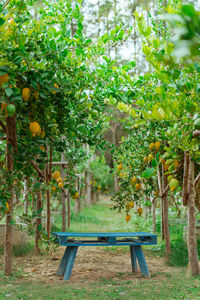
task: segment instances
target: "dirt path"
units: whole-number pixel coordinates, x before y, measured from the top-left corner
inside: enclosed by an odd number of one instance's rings
[[[113,251],[113,247],[79,247],[71,279],[71,283],[83,283],[87,281],[88,283],[105,279],[112,279],[113,281],[130,280],[134,280],[135,284],[139,280],[144,280],[140,272],[133,274],[131,271],[131,266],[130,255],[128,249],[120,248],[117,247],[115,251]],[[16,258],[14,262],[14,269],[19,270],[21,267],[23,271],[20,277],[26,281],[32,281],[36,282],[41,281],[47,284],[54,284],[62,281],[63,279],[56,276],[56,271],[64,251],[64,247],[60,247],[55,251],[39,257],[33,256]],[[146,252],[146,258],[152,278],[163,280],[162,277],[166,279],[166,274],[173,272],[179,272],[181,269],[171,268],[166,265],[164,259],[150,255]]]

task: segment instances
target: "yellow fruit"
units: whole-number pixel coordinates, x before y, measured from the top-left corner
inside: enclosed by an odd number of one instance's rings
[[[34,138],[37,134],[38,136],[41,132],[41,128],[38,122],[32,122],[29,124],[29,128]]]
[[[146,156],[143,158],[143,161],[146,165],[148,162],[148,157]]]
[[[128,213],[126,216],[126,222],[129,222],[131,218],[131,217]]]
[[[28,101],[28,100],[31,96],[31,92],[30,88],[23,88],[22,93],[22,99],[26,101]]]
[[[130,208],[130,204],[128,203],[127,202],[125,206],[128,211]]]
[[[130,207],[133,208],[134,206],[134,202],[132,200],[130,203]]]
[[[174,169],[178,169],[177,168],[179,165],[178,159],[177,161],[175,158],[174,163]]]
[[[61,177],[60,176],[57,180],[57,183],[61,183],[63,181]]]
[[[169,183],[170,189],[171,192],[175,190],[176,190],[179,185],[179,181],[177,179],[173,178],[174,179],[171,179]]]
[[[56,187],[54,185],[52,188],[52,192],[55,192],[56,191]]]
[[[161,143],[158,141],[156,141],[155,144],[155,149],[158,151],[160,149]]]
[[[59,183],[58,186],[59,188],[63,188],[64,186],[63,182]]]
[[[79,194],[80,193],[76,192],[73,197],[74,199],[78,199],[79,198]]]
[[[0,75],[0,85],[1,85],[6,82],[8,82],[9,78],[9,75],[7,74],[3,74],[5,75]]]
[[[153,192],[155,193],[154,194],[156,197],[159,196],[159,191],[157,190]]]
[[[122,170],[122,164],[119,164],[117,167],[119,171]]]
[[[137,183],[135,186],[135,188],[137,191],[141,189],[142,186],[141,183]]]
[[[120,172],[119,177],[123,177],[123,173],[121,173]]]
[[[140,217],[141,216],[143,212],[143,210],[140,206],[138,209],[138,213]]]
[[[5,102],[4,101],[1,105],[1,112],[5,114],[7,118],[8,114],[7,109],[8,104]]]
[[[59,171],[55,171],[52,176],[56,181],[59,177],[61,177],[60,172]]]
[[[155,145],[154,143],[150,143],[149,148],[151,151],[154,149]]]
[[[134,175],[131,179],[131,183],[135,184],[137,181],[136,175],[135,177]]]
[[[55,83],[54,86],[55,88],[59,89],[59,87],[57,83]],[[53,90],[52,89],[52,93],[55,94],[58,92]]]
[[[155,159],[154,158],[153,154],[149,154],[148,159],[153,160],[151,159]]]
[[[9,205],[7,201],[6,203],[6,208],[5,213],[9,212]]]

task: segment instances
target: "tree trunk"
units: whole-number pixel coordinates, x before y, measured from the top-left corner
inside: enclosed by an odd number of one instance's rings
[[[66,192],[63,188],[61,192],[62,198],[62,232],[66,232]],[[64,166],[62,164],[61,169],[61,176],[64,181],[65,174],[64,170]],[[61,161],[65,161],[65,156],[63,152],[61,156]],[[69,175],[68,173],[67,176]]]
[[[198,259],[197,245],[196,234],[196,228],[195,207],[195,199],[194,178],[194,161],[189,156],[189,160],[188,185],[188,189],[189,193],[188,198],[188,231],[187,236],[188,254],[190,269],[190,271],[192,275],[196,275],[200,273],[200,271]]]
[[[41,190],[37,190],[36,193],[36,207],[37,215],[38,217],[36,219],[35,232],[36,230],[35,235],[35,253],[37,256],[40,252],[39,245],[40,234],[41,228],[40,230],[41,224],[41,215],[42,201]],[[39,214],[38,212],[39,210]]]
[[[11,224],[12,220],[14,195],[13,190],[13,180],[11,180],[8,187],[7,187],[11,194],[10,198],[7,200],[9,207],[9,211],[7,212],[6,219],[5,235],[4,256],[4,267],[5,275],[8,275],[7,276],[11,274],[11,270],[12,250],[12,229]],[[13,173],[14,163],[13,154],[17,147],[16,142],[16,117],[14,116],[12,117],[8,117],[6,120],[6,124],[7,146],[7,168],[11,175],[12,177]]]
[[[164,210],[163,199],[162,195],[163,193],[162,184],[160,172],[160,168],[158,165],[157,170],[157,177],[159,190],[160,198],[161,215],[161,239],[163,240],[165,239],[164,232]]]
[[[47,190],[46,191],[46,225],[47,235],[49,239],[50,237],[51,217],[50,213],[51,215],[50,208],[50,193],[49,189]],[[46,181],[46,186],[49,186],[49,170],[48,161],[46,164],[46,175],[45,173]],[[48,154],[48,147],[47,149],[47,156]]]
[[[167,191],[163,194],[162,199],[163,197],[163,204],[164,226],[165,245],[166,250],[166,254],[168,257],[171,252],[170,237],[169,229],[168,214],[168,193]],[[162,169],[163,185],[163,192],[164,192],[168,184],[167,181],[167,177],[168,176],[164,175],[164,168],[162,165]]]
[[[152,205],[153,207],[153,233],[157,232],[156,231],[156,199],[153,199]]]
[[[27,216],[28,212],[28,205],[29,205],[28,201],[29,187],[29,179],[30,178],[26,177],[25,182],[25,190],[24,195],[25,193],[24,198],[24,212]]]

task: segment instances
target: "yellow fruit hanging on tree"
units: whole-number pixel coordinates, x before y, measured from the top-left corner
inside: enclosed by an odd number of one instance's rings
[[[159,151],[161,144],[159,141],[156,141],[155,144],[155,148],[158,152]]]
[[[8,82],[9,78],[9,76],[6,72],[6,74],[0,75],[0,85],[4,84],[2,83]]]
[[[138,177],[134,176],[131,178],[131,183],[135,184],[137,182],[137,178]]]
[[[40,135],[41,131],[41,128],[38,122],[32,122],[29,124],[29,128],[31,132],[33,137],[37,136],[35,135]]]
[[[126,210],[130,210],[130,204],[128,203],[126,203],[125,208],[126,206]]]
[[[142,187],[141,183],[137,183],[135,186],[135,188],[138,192]]]
[[[59,89],[59,87],[57,83],[55,83],[54,86],[54,88]],[[53,90],[52,89],[52,93],[55,94],[58,92]]]
[[[22,99],[26,101],[28,101],[28,100],[31,96],[31,92],[30,88],[23,88],[22,93]]]
[[[119,171],[122,170],[122,164],[119,164],[117,167]]]
[[[128,213],[126,216],[126,222],[129,222],[131,218],[131,217]]]
[[[78,199],[79,197],[79,193],[77,191],[73,196],[74,199]]]
[[[154,143],[150,143],[149,148],[151,151],[154,149],[155,145]]]
[[[143,158],[143,161],[146,165],[148,162],[148,157],[146,156]]]
[[[59,183],[63,182],[62,178],[60,176],[57,180],[57,183]]]
[[[59,177],[61,177],[61,175],[59,171],[55,171],[52,176],[56,181]]]
[[[141,206],[140,208],[139,206],[138,211],[139,216],[142,216],[143,210]]]
[[[6,204],[6,208],[5,213],[8,213],[9,211],[9,205],[7,201]]]
[[[7,106],[9,105],[5,102],[4,101],[1,105],[1,112],[5,114],[6,116],[7,117],[8,117]]]
[[[56,191],[56,187],[54,186],[52,186],[52,192],[55,192]]]
[[[130,207],[133,208],[134,208],[134,202],[132,200],[130,203]]]
[[[63,188],[64,186],[63,182],[59,183],[58,186],[59,188]]]

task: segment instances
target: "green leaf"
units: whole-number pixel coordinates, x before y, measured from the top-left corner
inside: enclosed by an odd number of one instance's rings
[[[9,97],[13,94],[13,92],[12,88],[9,87],[5,89],[5,92],[8,98]]]
[[[196,13],[195,9],[193,5],[183,5],[182,10],[183,14],[187,15],[191,17],[195,17]]]
[[[146,168],[146,169],[144,172],[143,170],[142,177],[147,179],[151,178],[154,174],[155,170],[154,168]]]
[[[2,26],[5,22],[6,21],[2,18],[0,18],[0,26]]]

